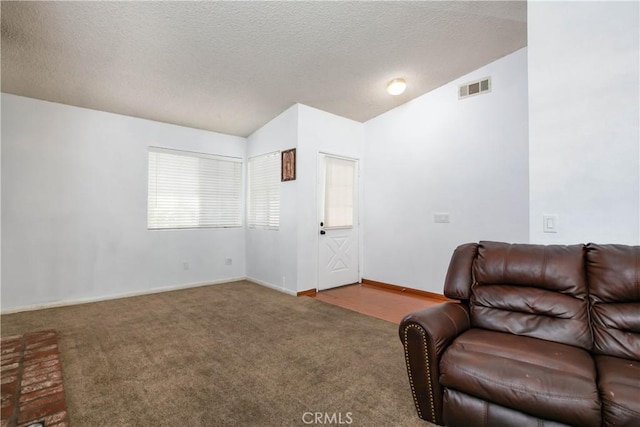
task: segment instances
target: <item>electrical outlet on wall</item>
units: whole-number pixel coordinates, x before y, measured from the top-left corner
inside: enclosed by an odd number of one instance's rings
[[[225,265],[232,265],[232,258],[226,258],[225,261]]]
[[[434,216],[434,222],[437,223],[449,223],[450,221],[450,214],[448,213],[443,213],[435,213]]]
[[[188,262],[183,262],[183,270],[189,270],[190,266]]]

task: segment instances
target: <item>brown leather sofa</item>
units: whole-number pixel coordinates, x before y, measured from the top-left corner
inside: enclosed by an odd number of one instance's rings
[[[439,425],[458,426],[640,426],[640,246],[590,244],[586,245],[554,246],[482,242],[459,246],[454,252],[445,281],[444,294],[453,300],[409,314],[401,322],[399,331],[404,347],[409,380],[418,416]]]

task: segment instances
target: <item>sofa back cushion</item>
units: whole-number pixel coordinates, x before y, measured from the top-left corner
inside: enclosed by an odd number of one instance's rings
[[[583,245],[557,246],[480,242],[477,247],[477,255],[472,268],[473,283],[469,302],[472,326],[577,346],[588,350],[592,349],[592,339],[588,316],[588,297]]]
[[[472,273],[473,265],[477,256],[478,244],[474,243],[461,244],[455,249],[450,262],[445,280],[444,291],[445,296],[451,299],[462,300],[469,300],[471,295],[471,287],[473,283],[473,277]]]
[[[587,267],[589,291],[591,303],[591,315],[594,339],[594,353],[625,358],[629,359],[640,360],[640,246],[612,245],[606,245],[588,244],[587,249]]]

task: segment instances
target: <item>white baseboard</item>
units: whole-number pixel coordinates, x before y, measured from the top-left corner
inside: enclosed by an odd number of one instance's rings
[[[239,277],[235,278],[227,278],[214,281],[174,285],[143,290],[139,291],[129,292],[89,298],[82,298],[38,304],[15,307],[1,310],[0,314],[7,314],[51,308],[82,304],[138,296],[190,288],[213,285],[245,280],[248,278],[245,277]]]
[[[249,277],[246,277],[245,280],[255,283],[259,285],[267,287],[293,296],[297,296],[297,292],[283,287],[279,286],[257,279]]]

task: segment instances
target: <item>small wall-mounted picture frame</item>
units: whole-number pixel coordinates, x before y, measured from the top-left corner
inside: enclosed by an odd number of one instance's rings
[[[281,181],[291,181],[296,179],[296,148],[292,149],[281,151]]]

